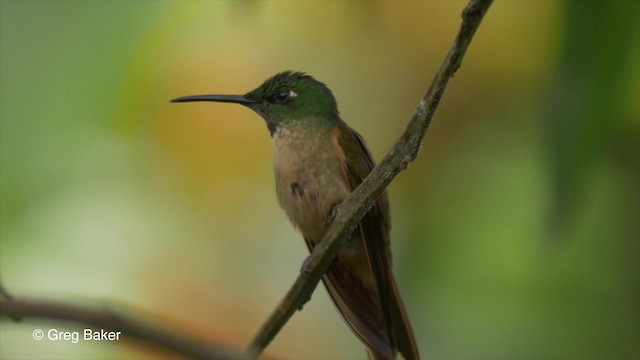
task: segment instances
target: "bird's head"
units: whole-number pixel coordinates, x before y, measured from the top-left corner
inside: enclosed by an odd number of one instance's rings
[[[332,93],[326,85],[303,73],[299,72],[286,71],[275,75],[267,80],[257,88],[243,95],[199,95],[182,97],[171,100],[173,102],[180,102],[203,101],[237,103],[249,107],[264,118],[272,135],[277,128],[281,127],[321,125],[339,120],[336,101]]]

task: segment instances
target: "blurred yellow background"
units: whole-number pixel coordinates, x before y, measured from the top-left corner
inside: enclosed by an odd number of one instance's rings
[[[399,136],[442,61],[456,33],[464,1],[303,2],[143,1],[0,1],[0,279],[14,294],[107,304],[146,312],[193,336],[243,348],[288,289],[307,254],[305,245],[278,207],[274,191],[271,142],[264,121],[245,107],[222,104],[169,104],[171,98],[193,94],[249,92],[272,74],[289,69],[308,72],[334,90],[343,119],[365,137],[375,158],[379,160]],[[627,359],[640,357],[640,72],[640,5],[634,1],[521,1],[494,2],[442,101],[418,159],[389,186],[393,225],[392,240],[396,274],[424,359]],[[322,286],[302,311],[296,314],[266,352],[273,357],[289,359],[365,359],[364,348],[335,311]],[[75,344],[31,339],[33,328],[74,329],[64,324],[27,321],[16,324],[4,317],[0,323],[0,359],[86,359],[172,356],[131,342]]]

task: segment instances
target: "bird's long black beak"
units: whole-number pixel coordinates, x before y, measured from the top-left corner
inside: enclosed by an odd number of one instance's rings
[[[171,100],[171,102],[194,102],[199,101],[218,102],[235,103],[244,105],[248,105],[255,102],[255,101],[248,99],[241,95],[194,95],[192,96],[187,96],[176,98]]]

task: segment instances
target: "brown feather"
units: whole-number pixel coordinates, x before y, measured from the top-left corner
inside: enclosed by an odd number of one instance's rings
[[[334,271],[329,271],[328,279],[335,284],[327,285],[329,292],[343,315],[352,328],[370,347],[374,357],[385,358],[395,358],[396,349],[407,359],[418,359],[419,355],[413,333],[399,294],[391,268],[391,255],[389,241],[390,224],[388,199],[385,191],[362,220],[353,240],[361,243],[364,247],[370,273],[367,277],[373,277],[375,287],[367,289],[369,295],[364,297],[369,303],[363,305],[362,290],[353,286],[353,280],[342,286],[335,271],[344,274],[339,268],[345,266],[340,264],[340,256],[337,257]],[[361,137],[354,131],[345,125],[334,129],[332,142],[345,179],[352,192],[371,171],[375,165]],[[359,319],[347,319],[352,316]]]
[[[390,222],[387,196],[384,192],[364,217],[350,239],[340,250],[323,279],[330,296],[345,320],[357,336],[367,345],[370,355],[377,359],[394,359],[398,350],[408,360],[418,359],[418,354],[412,332],[397,291],[392,272],[389,239]],[[301,232],[310,251],[320,241],[326,230],[326,220],[332,209],[360,184],[375,166],[360,136],[341,121],[336,125],[313,131],[292,127],[280,127],[273,133],[274,145],[274,164],[276,179],[276,192],[280,204],[291,221]]]

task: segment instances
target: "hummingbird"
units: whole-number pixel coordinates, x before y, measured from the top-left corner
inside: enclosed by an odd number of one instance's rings
[[[333,209],[353,191],[371,171],[375,165],[362,137],[341,119],[335,97],[325,84],[302,72],[286,71],[274,75],[257,88],[243,95],[198,95],[175,98],[171,102],[209,101],[240,104],[254,111],[264,119],[274,144],[274,164],[276,193],[279,204],[295,227],[301,232],[310,253],[321,240],[332,219]],[[370,359],[395,359],[398,351],[407,360],[420,359],[416,341],[393,275],[390,245],[390,215],[388,198],[385,191],[377,200],[336,256],[323,278],[323,282],[330,296],[343,318],[355,334],[366,345]]]

